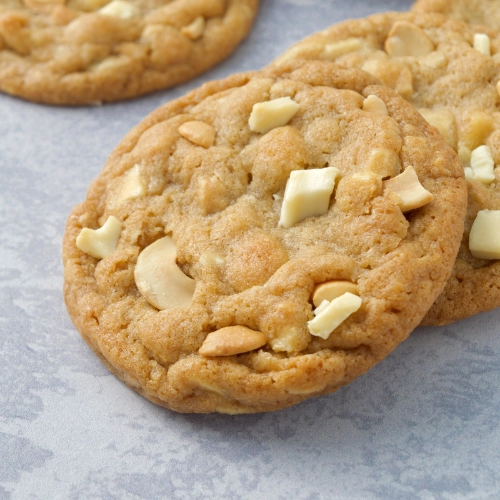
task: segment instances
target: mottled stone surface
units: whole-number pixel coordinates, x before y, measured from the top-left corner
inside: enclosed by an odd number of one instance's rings
[[[73,205],[83,199],[89,182],[99,173],[107,155],[129,129],[156,107],[209,79],[264,66],[296,40],[339,20],[391,9],[408,10],[412,1],[264,0],[252,35],[229,60],[203,77],[175,89],[130,102],[94,108],[56,108],[31,104],[0,94],[0,499],[143,499],[252,498],[289,499],[477,499],[497,497],[500,490],[500,311],[483,314],[444,327],[419,329],[385,361],[342,391],[275,413],[234,417],[219,415],[179,415],[150,404],[110,375],[81,339],[68,318],[62,299],[62,270],[60,247],[66,217]]]

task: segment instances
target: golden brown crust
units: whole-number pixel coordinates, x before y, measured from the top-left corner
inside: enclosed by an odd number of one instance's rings
[[[433,12],[440,13],[448,17],[466,22],[470,24],[481,25],[487,26],[494,29],[500,29],[500,13],[497,0],[417,0],[412,7],[411,11],[420,13]]]
[[[228,56],[249,32],[258,8],[259,0],[125,0],[124,5],[131,11],[122,15],[101,13],[99,9],[113,3],[106,0],[9,0],[0,6],[0,90],[32,101],[54,104],[89,104],[126,99],[169,87],[185,81],[207,70]]]
[[[414,109],[389,88],[378,85],[373,77],[357,70],[342,70],[329,63],[292,63],[276,69],[237,75],[207,84],[155,111],[125,137],[90,188],[85,202],[77,206],[69,216],[63,246],[65,273],[64,293],[68,310],[78,330],[110,369],[129,385],[156,403],[181,412],[245,413],[280,409],[317,395],[329,393],[352,381],[391,352],[419,322],[444,285],[450,273],[462,233],[466,191],[461,167],[452,151]],[[138,253],[167,234],[177,245],[177,265],[197,282],[191,306],[157,310],[139,293],[133,277]],[[341,174],[327,214],[305,219],[286,230],[278,224],[285,186],[291,170],[328,166],[337,167]],[[325,339],[311,336],[306,323],[313,318],[311,296],[316,284],[335,278],[356,282],[363,305]],[[413,165],[424,187],[434,194],[433,202],[403,216],[396,199],[381,190],[383,174],[373,162],[373,150],[386,151],[399,170]],[[265,334],[266,346],[237,355],[201,356],[198,352],[209,332],[236,325]],[[100,261],[85,254],[74,243],[82,227],[99,228],[111,214],[124,224],[116,250]],[[253,104],[287,96],[300,105],[289,123],[262,134],[250,131],[248,121]],[[190,121],[203,121],[216,130],[213,146],[198,146],[179,134],[179,126]],[[120,202],[124,180],[135,167],[147,189],[143,195]],[[376,95],[387,104],[389,117],[361,110],[366,96]]]
[[[495,165],[500,164],[500,114],[498,110],[499,95],[496,84],[500,79],[500,34],[488,28],[479,29],[457,20],[451,20],[440,14],[386,13],[362,19],[343,22],[306,38],[289,49],[278,61],[294,58],[313,60],[332,60],[344,67],[357,67],[370,71],[385,83],[394,88],[429,119],[429,114],[440,117],[446,125],[442,131],[448,141],[459,155],[464,167],[470,167],[470,154],[473,149],[484,144],[490,147]],[[500,261],[475,259],[468,249],[469,231],[479,209],[500,210],[500,173],[495,169],[496,180],[488,186],[476,180],[468,180],[469,202],[464,233],[456,264],[448,284],[423,321],[424,325],[439,325],[462,319],[482,311],[487,311],[500,306]],[[409,23],[419,28],[436,48],[426,55],[394,57],[387,54],[385,45],[391,31],[399,23]],[[478,32],[489,36],[491,43],[491,56],[480,53],[473,47],[474,37]],[[350,45],[343,49],[336,44],[348,40]]]

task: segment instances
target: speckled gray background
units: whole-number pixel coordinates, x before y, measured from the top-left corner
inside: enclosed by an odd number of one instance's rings
[[[251,35],[230,59],[206,75],[177,88],[124,103],[91,108],[56,108],[33,104],[0,94],[0,499],[201,499],[465,499],[500,498],[500,310],[440,328],[419,329],[377,368],[339,392],[277,413],[247,416],[179,415],[158,407],[141,398],[108,373],[78,335],[67,315],[62,298],[61,241],[65,220],[72,206],[83,199],[89,182],[98,174],[107,156],[124,134],[150,111],[208,79],[263,66],[293,42],[336,21],[391,9],[408,10],[411,0],[264,0]]]

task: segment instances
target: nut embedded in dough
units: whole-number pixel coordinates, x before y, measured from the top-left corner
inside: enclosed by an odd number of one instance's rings
[[[229,326],[210,333],[208,335],[199,351],[202,356],[228,356],[251,351],[259,348],[263,346],[267,343],[267,339],[263,333],[253,330],[243,326]]]
[[[185,275],[176,263],[176,247],[171,237],[167,236],[158,240],[144,249],[139,256],[137,262],[134,273],[136,284],[139,290],[149,303],[160,310],[176,307],[187,307],[191,303],[195,288],[195,280]]]

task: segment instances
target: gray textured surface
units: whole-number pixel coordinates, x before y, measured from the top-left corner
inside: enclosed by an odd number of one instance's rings
[[[264,65],[293,42],[336,21],[390,9],[407,10],[411,1],[265,0],[251,36],[230,59],[206,75],[180,87],[129,102],[92,108],[53,108],[0,96],[0,499],[163,499],[167,498],[320,499],[461,499],[500,498],[500,309],[442,328],[419,329],[379,366],[340,392],[277,413],[249,416],[177,415],[147,402],[110,375],[84,343],[68,319],[62,300],[62,268],[59,249],[65,221],[72,206],[83,199],[88,185],[98,173],[110,151],[133,125],[163,102],[180,95],[206,80]]]

